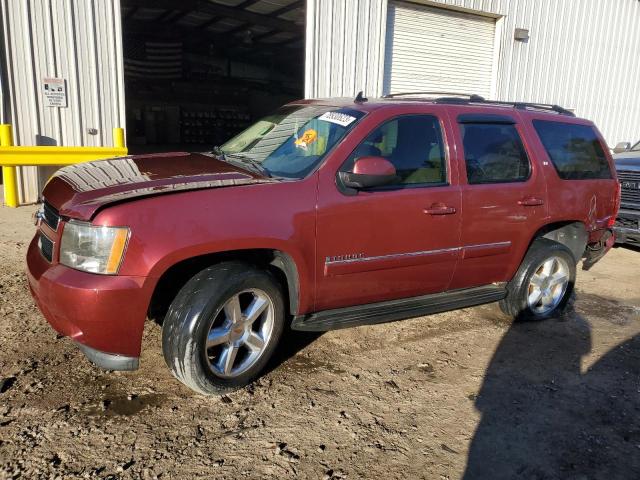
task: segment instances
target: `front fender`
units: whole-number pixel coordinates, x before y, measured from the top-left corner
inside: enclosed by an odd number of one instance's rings
[[[316,201],[315,175],[302,181],[234,187],[187,192],[142,199],[113,206],[100,212],[94,220],[93,224],[129,226],[131,234],[124,260],[118,274],[144,276],[155,285],[160,277],[171,267],[185,260],[206,255],[247,250],[271,250],[283,253],[293,261],[298,279],[297,311],[306,312],[313,308],[314,280]]]

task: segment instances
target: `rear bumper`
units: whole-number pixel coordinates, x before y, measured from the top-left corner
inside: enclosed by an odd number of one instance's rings
[[[114,370],[129,370],[137,368],[140,354],[143,328],[151,295],[151,287],[144,277],[98,275],[78,271],[59,264],[51,264],[40,254],[36,236],[29,246],[27,257],[27,276],[31,292],[39,308],[47,320],[56,331],[70,338],[77,343],[90,360],[102,367]]]
[[[616,234],[616,243],[640,243],[640,210],[621,209],[618,214],[614,230]]]
[[[584,258],[582,266],[582,270],[589,270],[596,263],[605,256],[608,251],[612,248],[616,240],[616,235],[614,231],[608,229],[604,230],[600,230],[598,239],[588,244],[584,254]]]

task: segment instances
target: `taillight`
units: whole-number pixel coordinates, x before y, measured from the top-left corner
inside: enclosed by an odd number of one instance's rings
[[[621,185],[619,181],[616,181],[616,189],[614,201],[614,205],[613,214],[610,218],[607,225],[610,228],[614,226],[619,210],[621,203]]]

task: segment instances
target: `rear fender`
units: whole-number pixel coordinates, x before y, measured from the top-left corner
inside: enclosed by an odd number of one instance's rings
[[[585,249],[589,241],[589,236],[583,223],[579,222],[573,222],[547,231],[542,237],[549,239],[566,246],[572,253],[577,265],[584,255]]]

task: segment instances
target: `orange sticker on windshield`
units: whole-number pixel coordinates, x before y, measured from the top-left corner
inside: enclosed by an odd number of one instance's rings
[[[295,141],[295,145],[304,149],[306,149],[308,145],[312,144],[318,139],[318,135],[316,130],[313,129],[309,129],[304,132],[302,136]]]

